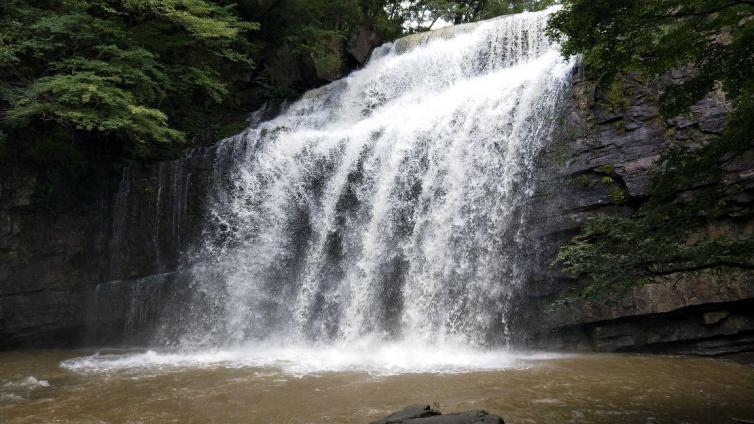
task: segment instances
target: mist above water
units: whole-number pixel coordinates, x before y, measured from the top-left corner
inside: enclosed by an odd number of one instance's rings
[[[119,372],[142,376],[146,373],[180,371],[189,368],[246,368],[275,369],[287,375],[300,376],[330,372],[363,372],[378,376],[394,375],[408,373],[458,373],[516,368],[521,369],[527,368],[539,361],[568,357],[566,355],[539,353],[514,353],[498,350],[481,351],[450,346],[440,350],[423,344],[399,343],[385,343],[375,344],[364,342],[356,344],[334,344],[329,346],[287,345],[272,343],[256,343],[230,348],[192,352],[164,352],[148,351],[141,353],[106,353],[65,360],[61,367],[78,373],[93,374]]]

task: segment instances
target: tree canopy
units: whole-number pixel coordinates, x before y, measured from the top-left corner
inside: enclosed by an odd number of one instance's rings
[[[251,45],[244,36],[259,27],[256,23],[241,20],[231,7],[202,0],[112,0],[106,1],[60,0],[38,1],[11,0],[3,3],[0,19],[0,102],[3,106],[2,126],[7,152],[9,143],[24,158],[45,162],[55,159],[55,146],[107,142],[140,156],[149,156],[153,144],[181,143],[209,122],[211,112],[229,99],[233,85],[243,80],[247,69],[253,66]],[[60,157],[64,162],[74,158]]]

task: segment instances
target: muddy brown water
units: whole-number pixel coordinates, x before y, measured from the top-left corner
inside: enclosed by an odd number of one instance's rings
[[[523,361],[508,369],[455,373],[406,373],[389,375],[351,371],[292,374],[275,367],[229,366],[183,366],[83,371],[63,368],[61,362],[90,353],[65,351],[0,352],[0,423],[143,423],[160,422],[194,423],[364,423],[413,403],[431,403],[446,412],[483,408],[504,418],[507,423],[731,423],[733,418],[754,420],[754,368],[746,365],[710,359],[684,357],[625,355],[582,355]]]

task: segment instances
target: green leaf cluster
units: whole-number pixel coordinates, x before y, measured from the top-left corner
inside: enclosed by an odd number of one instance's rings
[[[36,157],[37,145],[49,145],[51,140],[61,146],[72,143],[82,148],[107,149],[132,157],[149,157],[159,151],[159,145],[184,143],[195,135],[196,129],[205,125],[213,112],[231,100],[230,88],[245,78],[253,66],[251,55],[253,49],[246,37],[247,32],[257,29],[257,24],[242,20],[232,7],[205,0],[52,0],[42,1],[10,0],[3,3],[0,15],[0,129],[7,134],[6,149],[12,149],[19,158],[33,163],[45,158]]]

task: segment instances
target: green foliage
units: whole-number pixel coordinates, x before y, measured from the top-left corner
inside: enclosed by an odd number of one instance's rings
[[[690,242],[688,233],[677,231],[675,225],[681,224],[668,222],[661,226],[645,215],[625,217],[598,216],[589,223],[580,234],[561,248],[557,259],[571,273],[589,275],[593,283],[589,289],[594,292],[614,286],[628,286],[651,281],[659,277],[686,273],[713,268],[754,269],[751,253],[754,248],[754,240],[750,237],[712,237],[705,235],[701,239]]]
[[[477,21],[503,15],[544,9],[555,3],[555,0],[414,0],[410,1],[394,0],[388,2],[388,10],[406,23],[408,32],[420,32],[430,30],[439,21],[443,21],[457,24]]]
[[[193,136],[193,130],[206,124],[213,113],[230,101],[230,87],[242,81],[253,65],[251,58],[252,47],[245,37],[246,32],[257,28],[256,24],[241,20],[230,7],[204,0],[123,0],[93,1],[53,0],[41,2],[21,0],[12,0],[4,4],[0,21],[0,104],[4,110],[0,124],[7,137],[6,150],[11,149],[16,157],[36,163],[49,163],[55,145],[63,153],[77,147],[86,150],[88,144],[111,144],[113,151],[124,150],[127,156],[153,156],[157,150],[152,144],[182,143]]]
[[[610,106],[625,109],[628,105],[629,100],[625,95],[623,89],[623,82],[621,78],[615,78],[609,85],[606,91],[606,98]]]
[[[96,131],[104,133],[119,133],[128,134],[134,141],[143,142],[151,139],[162,142],[182,141],[183,133],[168,127],[167,116],[159,110],[140,105],[132,93],[117,86],[99,75],[89,72],[77,72],[72,74],[63,74],[40,78],[29,86],[17,91],[11,98],[14,107],[6,114],[5,123],[11,127],[21,128],[27,126],[34,125],[36,120],[48,121],[64,127],[70,127],[78,131]]]
[[[648,191],[648,196],[635,213],[626,217],[601,216],[587,223],[580,234],[561,249],[558,260],[570,272],[589,276],[596,287],[635,284],[666,275],[708,269],[754,269],[754,241],[750,232],[725,231],[714,233],[707,231],[733,211],[734,206],[725,200],[723,167],[754,146],[754,2],[727,0],[665,0],[661,1],[567,0],[550,21],[550,34],[561,41],[564,56],[582,55],[586,68],[599,76],[605,86],[626,70],[636,70],[648,76],[658,75],[670,68],[690,69],[691,77],[681,84],[669,86],[660,99],[662,112],[667,118],[688,111],[689,107],[714,90],[722,92],[733,109],[725,133],[701,146],[671,145],[663,155]]]
[[[682,84],[672,87],[663,98],[664,114],[671,116],[682,112],[709,92],[720,82],[724,91],[733,96],[732,100],[740,99],[745,92],[751,93],[753,81],[750,77],[754,60],[754,24],[751,18],[754,3],[748,1],[726,0],[639,0],[630,2],[615,0],[571,0],[563,2],[563,8],[554,14],[550,22],[550,34],[561,41],[564,55],[569,56],[582,53],[585,64],[604,79],[612,79],[619,71],[638,69],[650,75],[660,73],[670,68],[691,66],[697,75]]]

